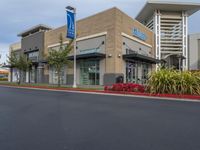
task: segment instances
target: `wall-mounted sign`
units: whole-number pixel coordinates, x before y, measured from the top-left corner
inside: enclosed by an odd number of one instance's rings
[[[133,29],[132,34],[136,37],[144,41],[148,40],[147,39],[147,35],[139,30],[140,29],[134,28]]]
[[[75,37],[75,14],[73,12],[69,11],[67,11],[67,33],[66,37],[72,39],[76,38]]]
[[[100,51],[100,48],[91,48],[93,49],[88,49],[80,50],[80,54],[84,54],[95,53]]]
[[[37,50],[36,52],[32,52],[27,54],[28,55],[28,59],[32,61],[33,62],[38,62],[39,54],[39,52]]]

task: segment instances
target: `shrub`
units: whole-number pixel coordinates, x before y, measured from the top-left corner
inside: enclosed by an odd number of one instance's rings
[[[8,79],[6,78],[0,78],[0,81],[8,81]]]
[[[185,94],[196,95],[200,95],[200,73],[196,72],[192,73],[194,72],[185,71],[183,72],[175,70],[169,69],[160,69],[162,70],[152,73],[149,79],[147,84],[148,88],[148,90],[150,93],[159,94]]]
[[[132,92],[143,92],[141,93],[145,92],[145,87],[143,85],[131,83],[127,83],[123,84],[124,83],[120,83],[118,84],[114,84],[111,86],[105,86],[104,89],[106,91],[117,91]]]

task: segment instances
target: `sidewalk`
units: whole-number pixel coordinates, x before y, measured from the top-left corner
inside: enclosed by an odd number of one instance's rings
[[[14,82],[0,81],[0,85],[6,85],[13,86],[28,87],[38,87],[49,88],[53,88],[57,89],[60,88],[59,89],[63,88],[68,89],[75,89],[71,86],[73,85],[62,85],[59,87],[56,85],[58,84],[42,84],[26,83],[21,83],[19,86],[18,84]],[[93,90],[99,90],[97,91],[102,90],[102,91],[104,90],[104,86],[96,85],[77,85],[77,86],[76,90],[77,89]]]

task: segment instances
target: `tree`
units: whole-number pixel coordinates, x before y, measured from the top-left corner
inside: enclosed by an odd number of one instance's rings
[[[72,42],[74,41],[72,39],[66,47],[63,43],[63,37],[61,33],[59,39],[59,40],[60,46],[59,44],[59,48],[58,50],[54,49],[52,49],[50,50],[48,55],[47,57],[47,61],[50,66],[54,67],[56,71],[58,74],[58,87],[60,87],[61,83],[61,74],[62,68],[66,65],[68,65],[72,62],[66,58],[68,57],[68,56],[70,52],[73,48]]]
[[[18,84],[20,84],[23,80],[24,82],[24,72],[28,70],[30,68],[31,64],[32,64],[30,60],[28,60],[26,55],[22,54],[18,55],[18,56],[13,52],[12,51],[10,56],[8,56],[8,63],[12,66],[10,67],[15,68],[19,70],[19,75],[17,75]]]

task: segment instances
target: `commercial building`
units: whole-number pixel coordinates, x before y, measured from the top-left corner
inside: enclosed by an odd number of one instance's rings
[[[0,82],[3,78],[3,80],[8,80],[8,78],[9,70],[4,68],[0,66]]]
[[[188,17],[195,13],[196,12],[200,9],[200,4],[198,3],[175,2],[164,1],[162,0],[158,1],[152,0],[153,1],[148,1],[144,7],[137,16],[136,19],[137,20],[142,23],[150,29],[155,33],[155,44],[156,58],[160,60],[162,59],[165,60],[168,67],[174,67],[177,69],[184,70],[188,70],[189,68],[189,61],[188,38]]]
[[[189,59],[190,57],[189,62],[190,70],[200,70],[200,33],[195,33],[197,34],[190,34],[189,37],[189,50],[190,48],[189,55]]]
[[[182,4],[158,2],[156,3],[148,2],[135,19],[133,19],[118,9],[114,8],[107,10],[81,20],[77,21],[77,44],[76,48],[77,56],[77,74],[76,78],[79,85],[109,85],[115,83],[119,77],[126,83],[131,82],[144,84],[146,83],[148,74],[158,66],[161,62],[165,62],[169,67],[174,66],[178,69],[187,70],[189,58],[187,44],[188,39],[187,36],[187,17],[192,14],[200,8],[200,5],[194,4]],[[38,25],[19,34],[21,38],[21,42],[10,46],[10,50],[15,53],[27,55],[28,59],[32,61],[32,67],[24,74],[26,77],[24,82],[35,83],[43,83],[56,84],[58,81],[58,77],[57,73],[53,67],[48,65],[45,57],[51,49],[59,49],[59,36],[62,34],[65,46],[69,43],[69,39],[65,38],[66,32],[66,26],[53,29],[45,25]],[[73,85],[73,66],[67,66],[62,69],[62,84]],[[10,81],[15,81],[18,70],[11,68]],[[68,58],[73,61],[73,50]]]
[[[147,78],[147,74],[152,70],[158,61],[154,57],[154,36],[153,32],[143,25],[116,8],[113,8],[97,14],[78,21],[77,24],[77,31],[78,35],[77,42],[77,82],[81,85],[100,85],[111,84],[116,82],[117,77],[122,77],[125,82],[132,82],[145,83]],[[66,26],[58,27],[60,28],[53,29],[44,25],[38,25],[19,34],[21,40],[20,44],[11,45],[12,51],[26,54],[33,64],[29,71],[26,72],[26,82],[37,83],[45,83],[56,84],[58,79],[57,73],[54,68],[46,64],[44,55],[47,55],[49,50],[59,48],[59,37],[61,33],[64,38],[64,44],[68,44],[69,40],[65,38],[66,32]],[[73,68],[67,67],[67,66],[63,68],[62,77],[62,83],[71,85],[73,81]],[[16,70],[12,69],[11,82],[15,79]],[[73,61],[73,50],[69,58]]]

